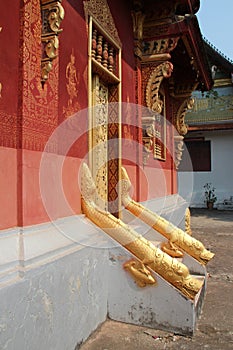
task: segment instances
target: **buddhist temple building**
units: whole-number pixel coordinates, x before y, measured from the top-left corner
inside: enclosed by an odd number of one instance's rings
[[[216,54],[216,78],[212,75],[205,43],[201,34],[196,14],[200,6],[200,0],[132,0],[128,1],[86,0],[14,0],[9,7],[0,2],[0,153],[1,161],[0,184],[1,188],[0,237],[0,292],[1,326],[0,349],[49,350],[78,349],[80,344],[108,317],[115,320],[178,332],[185,335],[193,334],[206,289],[206,264],[214,255],[190,234],[184,223],[185,213],[188,203],[179,193],[178,170],[181,161],[187,127],[185,117],[193,106],[193,92],[211,96],[213,81],[232,89],[228,76],[222,75],[220,66],[229,71],[229,63],[223,58],[220,65]],[[190,123],[191,131],[196,133],[195,124]],[[224,92],[221,98],[229,100]],[[185,185],[188,192],[193,190]]]
[[[180,182],[191,171],[193,175],[193,187],[192,196],[190,204],[193,207],[205,207],[204,185],[211,182],[211,186],[215,188],[215,192],[217,199],[214,206],[219,209],[233,209],[233,192],[231,175],[233,170],[232,165],[231,158],[233,123],[233,82],[232,78],[233,66],[233,62],[222,53],[215,47],[205,40],[205,46],[209,64],[214,82],[212,89],[208,92],[194,91],[192,95],[194,99],[194,106],[186,116],[186,122],[189,126],[185,139],[186,150],[188,154],[183,153],[183,159],[180,165]],[[192,163],[191,168],[187,161],[188,157]]]

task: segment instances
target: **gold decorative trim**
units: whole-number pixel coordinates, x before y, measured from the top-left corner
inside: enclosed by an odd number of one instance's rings
[[[184,140],[184,137],[181,135],[175,135],[174,137],[175,153],[175,164],[176,170],[178,170],[180,163],[182,159]]]
[[[164,78],[169,78],[171,75],[173,70],[173,66],[171,62],[167,61],[157,66],[151,74],[151,75],[147,84],[146,91],[146,101],[147,107],[151,109],[154,112],[161,113],[163,108],[163,102],[159,97],[159,91],[161,83]]]
[[[95,182],[97,188],[98,196],[96,199],[96,204],[101,208],[107,210],[108,206],[108,167],[107,165],[108,155],[108,93],[109,95],[108,87],[100,80],[98,75],[94,75],[93,78],[92,88],[93,88],[92,94],[93,102],[93,118],[92,141],[93,148],[92,151],[92,171]]]
[[[3,86],[1,82],[0,83],[0,99],[2,96],[2,90]],[[0,27],[0,33],[2,31],[2,27]]]
[[[191,223],[191,215],[190,210],[188,207],[185,212],[185,231],[188,235],[192,236]]]
[[[41,81],[43,85],[47,81],[49,73],[52,68],[52,64],[53,60],[57,57],[59,44],[58,36],[61,32],[60,25],[64,17],[65,13],[64,9],[61,4],[62,0],[41,0],[41,6],[42,28],[42,33],[41,37],[42,47],[41,73]]]
[[[233,85],[233,83],[231,79],[230,78],[228,79],[218,79],[214,80],[214,87],[213,85],[214,89],[216,87],[231,86]]]
[[[142,137],[143,143],[143,165],[146,165],[150,153],[152,153],[153,149],[153,145],[155,134],[155,116],[151,115],[153,116],[142,117],[142,127],[143,133]]]
[[[103,29],[105,33],[108,33],[115,43],[117,43],[120,48],[122,46],[121,41],[118,34],[110,9],[106,0],[86,0],[82,3],[84,3],[84,8],[87,24],[89,21],[89,16],[92,16],[99,26]]]
[[[193,300],[202,287],[203,281],[191,276],[187,267],[176,259],[169,256],[151,243],[120,220],[116,218],[110,213],[100,209],[96,204],[96,188],[87,164],[83,163],[81,169],[81,201],[83,213],[95,224],[99,227],[127,250],[136,256],[136,257],[143,265],[142,266],[152,270],[157,273],[179,290],[189,299]],[[124,265],[125,268],[130,268],[132,271],[133,264]],[[134,273],[138,274],[140,268],[139,265]],[[143,277],[143,284],[147,282]],[[142,280],[142,274],[138,279]]]
[[[133,23],[134,44],[134,52],[137,57],[141,58],[142,56],[143,47],[142,43],[143,37],[143,26],[145,18],[145,13],[144,15],[140,8],[139,10],[133,11],[131,12]]]
[[[88,92],[89,122],[89,134],[88,138],[89,152],[89,162],[93,176],[95,170],[93,153],[94,143],[93,136],[95,132],[94,117],[96,108],[93,108],[93,79],[94,75],[99,76],[100,81],[108,87],[108,99],[105,103],[109,103],[108,118],[106,122],[107,134],[108,139],[117,138],[119,142],[114,149],[110,144],[106,144],[108,156],[106,159],[107,173],[106,184],[110,185],[101,190],[107,191],[108,201],[104,207],[107,208],[117,216],[121,208],[121,201],[118,195],[121,192],[120,187],[121,147],[121,143],[119,140],[121,133],[121,110],[118,108],[114,108],[115,102],[121,103],[121,76],[122,72],[121,63],[121,43],[117,33],[113,18],[110,12],[110,10],[106,1],[84,1],[84,6],[86,18],[88,22]],[[108,162],[108,157],[111,159]]]
[[[190,97],[188,97],[181,105],[178,110],[177,115],[176,113],[175,124],[176,128],[179,134],[183,136],[187,134],[188,130],[188,126],[185,123],[185,117],[188,110],[192,110],[194,106],[194,98]]]
[[[171,58],[170,52],[175,49],[179,40],[179,36],[174,38],[164,38],[156,40],[152,40],[144,41],[143,44],[143,50],[142,61],[145,62],[150,62],[162,60],[167,60]]]
[[[169,245],[178,251],[177,246],[181,249],[204,265],[213,258],[214,254],[209,251],[205,249],[204,245],[199,241],[189,235],[185,232],[155,213],[151,211],[139,203],[136,202],[130,197],[129,192],[131,187],[131,183],[128,176],[126,171],[122,166],[122,202],[125,208],[138,217],[148,225],[168,239],[171,244]]]

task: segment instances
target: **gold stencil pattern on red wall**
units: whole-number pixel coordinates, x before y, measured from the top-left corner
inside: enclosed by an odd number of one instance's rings
[[[19,94],[21,94],[21,100],[19,112],[22,130],[21,139],[23,148],[39,151],[43,151],[45,145],[49,137],[57,125],[58,119],[58,58],[54,59],[53,68],[50,74],[50,79],[42,88],[41,81],[41,16],[40,1],[35,1],[25,0],[23,6],[20,11],[20,56],[19,58],[21,66],[20,75]]]

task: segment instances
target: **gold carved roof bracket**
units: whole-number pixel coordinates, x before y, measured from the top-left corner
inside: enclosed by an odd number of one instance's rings
[[[184,135],[186,135],[188,131],[188,126],[185,122],[185,117],[187,112],[193,108],[194,104],[194,100],[190,95],[184,99],[182,99],[183,102],[181,103],[175,116],[175,119],[174,124],[178,133],[179,134],[174,136],[175,156],[175,165],[177,170],[178,170],[180,163],[182,159],[183,149],[183,143]]]
[[[47,81],[49,73],[52,68],[52,64],[53,60],[57,57],[58,53],[59,41],[58,36],[63,30],[59,28],[61,23],[64,18],[65,13],[64,9],[61,4],[62,0],[41,0],[41,7],[42,29],[41,39],[42,47],[41,70],[41,81],[43,85]]]
[[[134,9],[131,13],[133,22],[134,45],[134,54],[141,59],[142,58],[143,50],[143,43],[142,45],[143,39],[143,26],[145,18],[146,17],[143,11],[142,5],[141,2],[135,1],[134,2]]]
[[[177,112],[175,119],[175,126],[179,134],[183,136],[187,134],[188,130],[188,127],[185,122],[185,117],[187,112],[193,108],[194,104],[194,99],[190,96],[186,98],[180,106]]]
[[[147,107],[151,109],[153,112],[162,113],[163,103],[159,96],[159,91],[161,83],[164,78],[169,78],[171,75],[173,70],[173,66],[171,62],[167,61],[162,63],[155,68],[151,74],[147,84],[146,91],[146,101]]]

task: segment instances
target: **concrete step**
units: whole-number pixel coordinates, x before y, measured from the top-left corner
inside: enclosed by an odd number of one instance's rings
[[[110,319],[137,325],[141,325],[152,328],[175,332],[184,335],[192,335],[195,329],[195,325],[201,309],[205,293],[206,285],[206,273],[202,275],[194,273],[193,276],[203,281],[202,287],[194,300],[191,300],[180,291],[152,270],[151,275],[156,279],[157,283],[156,285],[147,286],[143,288],[138,287],[131,275],[123,270],[123,264],[132,258],[132,255],[122,247],[119,247],[110,251],[110,267],[109,282],[110,288],[108,302],[108,314]]]

